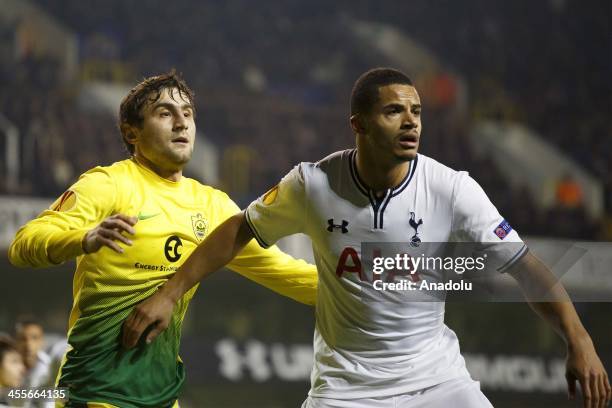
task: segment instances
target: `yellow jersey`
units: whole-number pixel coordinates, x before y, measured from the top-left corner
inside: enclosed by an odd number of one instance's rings
[[[159,407],[172,406],[184,380],[184,369],[178,354],[182,322],[189,302],[198,287],[191,289],[177,304],[170,326],[151,345],[141,345],[132,350],[123,350],[120,344],[121,326],[133,307],[152,294],[169,279],[195,248],[213,229],[241,209],[224,193],[186,177],[177,182],[166,180],[131,158],[106,167],[97,167],[87,172],[46,210],[19,230],[9,249],[9,259],[14,265],[41,267],[63,262],[76,256],[77,264],[73,285],[73,305],[69,320],[68,341],[70,347],[60,371],[58,385],[69,389],[70,400],[76,402],[99,401],[123,407]],[[275,247],[263,250],[254,239],[227,267],[279,293],[306,304],[315,304],[317,285],[317,274],[314,266],[285,254]],[[84,254],[81,245],[84,235],[107,217],[118,213],[138,217],[131,246],[121,245],[125,252],[120,254],[105,246],[93,254]]]

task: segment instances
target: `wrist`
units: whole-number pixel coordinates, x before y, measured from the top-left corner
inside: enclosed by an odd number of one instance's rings
[[[572,352],[583,349],[586,347],[594,347],[593,343],[591,339],[586,330],[582,330],[582,331],[575,333],[570,336],[568,336],[566,341],[568,350]]]
[[[83,252],[83,254],[88,254],[91,252],[87,250],[87,240],[89,233],[89,231],[87,231],[83,236],[80,243],[81,245],[81,249]]]
[[[184,295],[180,288],[175,279],[170,279],[167,283],[160,287],[159,292],[161,296],[162,296],[172,303],[177,305],[178,300]]]

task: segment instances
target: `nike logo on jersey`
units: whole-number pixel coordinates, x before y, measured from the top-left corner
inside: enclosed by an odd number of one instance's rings
[[[159,213],[151,214],[143,214],[141,211],[138,215],[138,219],[140,220],[144,220],[155,217],[155,216],[159,215]]]

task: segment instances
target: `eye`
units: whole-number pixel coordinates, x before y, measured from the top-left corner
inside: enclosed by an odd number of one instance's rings
[[[160,117],[170,117],[171,115],[169,111],[161,111],[160,113]]]
[[[184,111],[184,117],[186,117],[187,118],[192,116],[192,113],[190,111],[186,111],[185,113]]]
[[[389,109],[386,113],[388,115],[394,115],[399,113],[400,112],[399,108],[393,108]]]

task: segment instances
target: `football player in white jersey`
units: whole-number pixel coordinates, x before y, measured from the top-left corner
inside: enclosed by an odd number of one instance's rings
[[[530,253],[516,232],[500,215],[478,184],[466,172],[457,172],[417,152],[421,133],[421,105],[418,93],[406,75],[394,69],[378,68],[367,72],[357,80],[351,96],[351,126],[356,136],[356,149],[337,152],[316,163],[300,163],[278,185],[215,230],[196,250],[175,275],[152,297],[134,309],[124,324],[124,346],[132,347],[146,330],[149,342],[168,325],[170,314],[177,300],[202,278],[225,265],[254,237],[264,248],[289,234],[304,233],[311,238],[319,276],[319,284],[314,341],[315,360],[311,378],[311,389],[303,407],[397,408],[406,407],[491,407],[490,403],[466,369],[455,333],[444,324],[444,302],[412,302],[403,297],[389,297],[377,302],[372,288],[375,278],[363,266],[362,243],[408,242],[415,246],[428,242],[470,241],[486,246],[498,271],[510,273],[518,282],[528,299],[537,299],[538,291],[551,289],[553,302],[530,302],[531,307],[554,327],[567,344],[567,378],[570,395],[574,396],[576,379],[583,390],[584,406],[605,406],[612,395],[607,374],[565,290],[555,282],[551,271]]]

